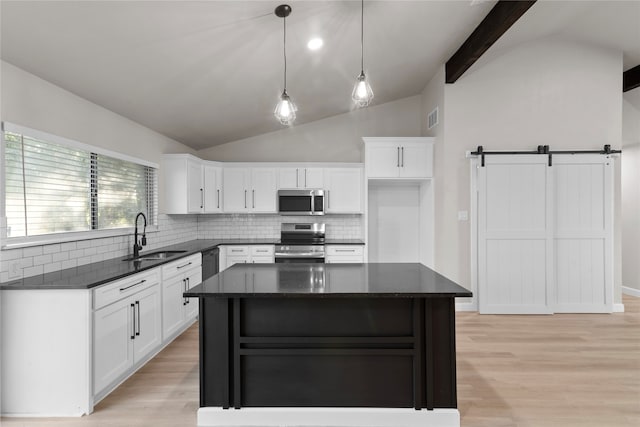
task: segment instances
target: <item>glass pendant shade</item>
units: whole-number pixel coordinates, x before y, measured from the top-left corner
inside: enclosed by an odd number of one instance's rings
[[[274,113],[275,117],[279,120],[281,124],[286,125],[291,125],[295,121],[297,108],[290,98],[285,89],[281,96],[279,101],[276,106]]]
[[[373,92],[365,75],[363,70],[358,77],[352,93],[352,98],[355,103],[357,107],[367,107],[372,100],[374,96]]]

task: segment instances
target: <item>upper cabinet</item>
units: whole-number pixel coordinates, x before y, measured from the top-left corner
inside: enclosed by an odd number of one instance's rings
[[[225,167],[223,170],[223,208],[225,213],[276,213],[276,197],[277,193],[276,178],[276,169],[272,168]]]
[[[300,167],[296,168],[288,167],[278,168],[279,189],[322,189],[324,182],[324,171],[322,168],[306,167]]]
[[[398,178],[411,179],[427,179],[433,177],[433,146],[434,138],[426,137],[395,137],[391,138],[383,137],[368,137],[363,139],[365,146],[365,168],[367,178],[378,179]]]
[[[193,156],[187,154],[163,155],[162,166],[163,170],[165,194],[165,213],[172,214],[209,213],[221,212],[221,169],[216,163],[203,161]]]
[[[326,213],[363,213],[363,184],[362,169],[358,167],[351,167],[349,168],[326,168],[324,172],[325,180],[325,209]]]

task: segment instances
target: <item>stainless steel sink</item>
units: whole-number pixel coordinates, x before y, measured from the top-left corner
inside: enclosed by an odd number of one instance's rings
[[[160,251],[142,254],[137,257],[132,257],[124,259],[123,261],[143,261],[162,260],[181,254],[187,252],[186,250],[177,250],[173,251]]]

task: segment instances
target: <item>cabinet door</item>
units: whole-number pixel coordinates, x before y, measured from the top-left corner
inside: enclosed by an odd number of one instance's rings
[[[202,165],[196,161],[188,160],[187,163],[187,181],[188,203],[188,213],[200,213],[203,211],[204,203],[204,194],[202,170]]]
[[[362,169],[358,168],[332,168],[325,171],[327,192],[326,199],[326,209],[327,213],[362,213]]]
[[[133,311],[135,306],[130,298],[114,303],[94,312],[94,394],[98,394],[128,370],[133,364],[133,348],[132,344],[135,333],[133,329]]]
[[[407,178],[430,178],[432,175],[432,147],[430,144],[414,143],[405,143],[401,145],[400,160],[400,176]]]
[[[250,207],[251,211],[259,213],[276,213],[276,199],[277,195],[276,176],[275,169],[269,168],[252,168],[251,172],[252,178],[252,186],[251,193],[249,196]]]
[[[367,172],[369,178],[385,178],[398,177],[399,173],[400,159],[400,154],[399,145],[386,143],[385,144],[379,143],[381,144],[372,144],[368,147]]]
[[[306,168],[301,170],[302,174],[301,180],[303,183],[305,188],[314,189],[324,189],[324,170],[321,168]]]
[[[219,167],[203,165],[204,179],[204,213],[214,213],[221,212],[222,200],[221,188],[222,176],[222,172]]]
[[[135,315],[134,322],[136,333],[133,341],[134,357],[134,363],[136,363],[148,355],[162,343],[161,312],[161,308],[160,285],[155,285],[137,294],[132,297],[135,305]]]
[[[199,304],[197,298],[186,298],[185,303],[185,322],[189,322],[197,316],[199,311],[198,308]],[[190,271],[187,275],[187,289],[190,289],[196,286],[202,282],[202,270],[199,268]]]
[[[182,295],[185,288],[185,283],[183,275],[179,275],[163,281],[162,307],[163,319],[163,339],[167,339],[180,329],[184,322],[184,306],[185,300]]]
[[[248,201],[251,196],[247,194],[249,190],[249,181],[250,177],[247,169],[243,168],[224,168],[223,173],[223,208],[224,212],[233,213],[243,213],[248,211]]]
[[[298,168],[278,168],[278,189],[295,189],[299,188],[299,183]]]

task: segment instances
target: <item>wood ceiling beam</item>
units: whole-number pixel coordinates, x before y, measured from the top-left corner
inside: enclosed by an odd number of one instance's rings
[[[445,64],[446,83],[453,83],[464,74],[464,72],[474,64],[482,55],[487,50],[532,6],[537,1],[510,1],[500,0],[496,4],[483,20],[461,46]]]
[[[623,73],[623,93],[633,89],[640,87],[640,64],[624,72]]]

